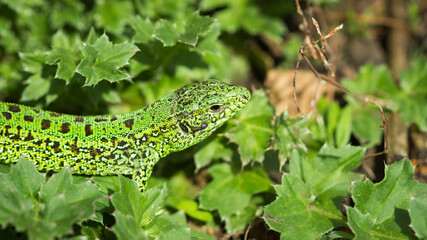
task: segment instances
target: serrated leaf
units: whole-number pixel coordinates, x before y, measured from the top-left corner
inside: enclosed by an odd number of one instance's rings
[[[158,217],[152,222],[148,225],[146,229],[150,236],[160,240],[179,239],[186,239],[190,240],[190,229],[187,225],[185,214],[181,211],[171,215],[165,212]]]
[[[375,66],[370,63],[363,65],[359,70],[359,73],[353,81],[347,80],[343,81],[343,85],[347,88],[354,93],[362,94],[366,94],[382,98],[392,99],[392,96],[398,93],[398,90],[393,81],[390,73],[386,65]]]
[[[206,16],[201,16],[200,17],[199,12],[193,12],[189,17],[187,20],[185,24],[184,32],[180,37],[180,41],[189,45],[191,45],[195,46],[198,40],[198,37],[206,33],[210,30],[210,26],[214,23],[214,19],[211,18]]]
[[[416,236],[420,238],[421,239],[426,239],[427,237],[427,198],[411,198],[409,202],[409,209],[408,209],[411,220],[411,227],[415,232]]]
[[[73,224],[79,223],[88,219],[94,215],[95,211],[95,207],[94,203],[103,196],[95,185],[88,182],[76,185],[72,184],[71,173],[69,169],[64,169],[52,177],[45,184],[45,177],[36,170],[34,164],[25,159],[20,159],[17,164],[12,167],[11,171],[7,174],[0,174],[0,184],[6,184],[9,186],[0,191],[0,225],[12,224],[19,231],[26,231],[30,239],[51,239],[72,233],[72,229]]]
[[[122,176],[119,176],[120,186],[120,192],[117,192],[112,195],[111,200],[115,208],[120,211],[126,215],[130,215],[134,217],[140,226],[145,226],[153,219],[155,215],[160,209],[165,196],[165,190],[166,186],[155,188],[145,190],[143,195],[138,189],[135,182]]]
[[[76,36],[72,37],[68,36],[62,31],[59,31],[52,36],[52,50],[46,53],[46,63],[53,65],[57,63],[58,67],[55,78],[59,78],[65,80],[68,85],[75,72],[76,68],[76,61],[79,60],[79,56],[78,52],[79,48],[79,40]]]
[[[83,12],[84,10],[84,3],[77,1],[55,1],[53,6],[51,8],[50,22],[55,29],[59,29],[66,25],[71,25],[77,29],[82,30],[86,25],[87,20]]]
[[[303,178],[305,182],[310,184],[317,199],[322,203],[322,207],[333,212],[337,212],[341,204],[339,200],[343,200],[345,196],[347,196],[351,181],[361,179],[362,175],[351,172],[359,166],[366,150],[360,147],[348,146],[338,149],[329,147],[324,145],[317,154],[317,156],[312,159],[305,157],[294,159],[300,162],[293,164],[301,166],[301,178]],[[290,173],[299,174],[294,172],[293,169],[290,169]]]
[[[123,31],[124,27],[128,20],[133,14],[133,8],[132,2],[128,1],[108,0],[110,1],[97,1],[94,10],[94,17],[96,22],[98,26],[109,31],[119,34]]]
[[[307,152],[307,148],[303,142],[302,139],[304,136],[309,134],[309,131],[307,127],[307,118],[303,117],[299,117],[291,119],[288,113],[285,112],[275,119],[275,126],[273,142],[273,149],[279,150],[279,159],[282,166],[290,156],[292,151],[296,149],[303,152]]]
[[[116,223],[115,224],[112,228],[113,232],[116,234],[118,239],[121,240],[135,239],[136,240],[147,240],[149,239],[148,234],[144,231],[142,229],[138,223],[133,216],[127,215],[119,211],[115,211],[113,215],[116,219]]]
[[[348,223],[350,227],[353,231],[355,235],[355,240],[360,239],[360,240],[365,239],[372,239],[372,237],[369,231],[373,228],[374,223],[373,219],[369,216],[369,213],[366,214],[362,214],[361,212],[354,208],[348,207],[346,210],[348,218]]]
[[[165,47],[169,46],[173,46],[179,39],[179,32],[176,26],[173,22],[166,20],[160,20],[159,24],[156,28],[154,32],[153,36],[162,42]]]
[[[1,179],[0,183],[1,189],[7,192],[9,188],[10,189],[14,189],[21,194],[24,198],[34,199],[37,193],[40,189],[45,180],[45,176],[38,172],[34,165],[35,164],[24,158],[21,158],[16,164],[12,166],[10,172],[6,174],[0,174]]]
[[[206,186],[200,194],[199,198],[200,202],[200,207],[209,210],[218,210],[219,213],[222,219],[228,218],[233,214],[242,212],[250,203],[253,194],[266,191],[270,188],[270,181],[264,171],[259,168],[252,170],[247,170],[236,174],[232,172],[229,164],[218,164],[213,166],[209,169],[209,173],[213,176],[213,181]]]
[[[267,224],[274,230],[281,233],[281,239],[316,239],[334,228],[333,219],[330,219],[330,215],[321,209],[314,205],[315,197],[309,185],[303,182],[299,177],[289,174],[284,174],[282,177],[282,184],[274,186],[279,197],[274,202],[266,206],[264,212],[264,218]]]
[[[411,196],[423,198],[427,197],[427,185],[413,180],[414,167],[409,160],[404,159],[386,167],[385,172],[385,178],[379,183],[375,184],[368,180],[353,183],[351,190],[353,199],[355,203],[355,208],[360,214],[354,216],[364,215],[363,219],[368,217],[375,224],[368,228],[366,224],[362,229],[360,223],[358,228],[353,228],[351,224],[350,227],[357,236],[361,232],[367,232],[371,237],[380,236],[394,236],[402,238],[407,238],[412,235],[409,226],[409,216],[407,211],[409,208],[409,201]],[[351,219],[352,216],[349,215],[349,221],[357,222],[359,219]]]
[[[240,153],[243,165],[247,165],[251,161],[262,162],[264,158],[264,151],[269,146],[271,137],[273,133],[271,126],[271,122],[273,117],[273,107],[269,104],[268,99],[264,91],[257,91],[253,92],[251,100],[238,114],[236,118],[236,126],[225,134],[231,141],[237,143],[239,147],[239,153]]]
[[[77,72],[86,77],[85,86],[94,86],[104,79],[114,83],[124,79],[129,79],[130,77],[127,73],[119,69],[127,64],[130,58],[139,50],[135,45],[127,43],[114,44],[109,41],[108,37],[104,34],[96,40],[96,41],[93,45],[87,44],[83,46],[83,55],[86,57],[81,61],[77,67]]]
[[[199,36],[204,34],[210,30],[210,26],[215,22],[212,18],[204,16],[200,16],[198,12],[192,12],[186,20],[183,29],[179,28],[176,23],[168,20],[161,20],[154,32],[153,36],[162,42],[164,46],[174,46],[177,42],[181,42],[190,45],[195,46],[198,40]]]
[[[132,38],[133,41],[137,43],[146,43],[153,39],[153,35],[155,27],[153,23],[151,23],[150,19],[146,18],[147,19],[143,19],[139,16],[134,16],[128,21],[135,32],[134,36]]]
[[[295,149],[293,150],[290,161],[289,169],[290,173],[282,175],[282,184],[275,186],[278,197],[274,202],[266,207],[264,216],[268,225],[282,234],[280,239],[313,239],[318,238],[333,228],[345,225],[340,209],[342,202],[347,195],[351,180],[359,179],[362,177],[350,172],[360,164],[364,154],[364,148],[349,146],[339,149],[323,146],[316,156],[310,158]]]

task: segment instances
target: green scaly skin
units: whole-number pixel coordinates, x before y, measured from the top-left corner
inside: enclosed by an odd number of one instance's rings
[[[250,92],[244,87],[234,86],[215,80],[211,80],[203,82],[196,82],[185,86],[167,95],[151,105],[130,113],[115,115],[83,116],[70,115],[40,110],[31,107],[10,103],[0,102],[0,163],[14,163],[22,156],[34,162],[37,168],[42,171],[58,171],[68,165],[73,173],[87,175],[114,175],[118,174],[131,175],[138,185],[142,192],[154,166],[158,160],[172,152],[180,151],[200,142],[210,135],[226,121],[243,108],[250,98]]]

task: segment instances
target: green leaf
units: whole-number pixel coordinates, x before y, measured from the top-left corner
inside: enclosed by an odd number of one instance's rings
[[[183,29],[179,28],[176,23],[168,20],[161,20],[159,25],[156,28],[153,36],[162,42],[164,46],[174,46],[177,42],[181,42],[190,45],[195,46],[197,42],[200,35],[203,35],[209,31],[211,25],[215,22],[212,18],[198,15],[200,13],[196,11],[189,15],[186,21]]]
[[[0,184],[7,184],[8,186],[1,186],[3,190],[0,190],[0,224],[4,226],[11,224],[20,232],[26,231],[30,239],[50,239],[72,233],[73,225],[79,223],[88,219],[95,215],[95,202],[103,196],[105,196],[98,191],[98,187],[88,181],[76,185],[72,183],[71,172],[69,168],[65,168],[58,173],[52,176],[46,184],[45,177],[36,170],[34,164],[25,159],[20,159],[17,164],[13,166],[10,172],[6,174],[0,174]]]
[[[140,226],[144,226],[148,224],[153,219],[155,215],[160,209],[165,196],[164,196],[166,185],[161,188],[146,189],[144,193],[139,192],[135,182],[122,176],[119,176],[120,186],[120,192],[116,192],[112,195],[111,200],[114,207],[118,210],[126,215],[130,215],[134,217]]]
[[[218,164],[211,167],[208,172],[213,176],[213,181],[211,182],[204,188],[199,197],[201,207],[210,210],[218,210],[219,213],[222,219],[227,221],[234,214],[241,213],[246,207],[250,205],[252,195],[260,192],[267,191],[270,187],[270,181],[264,171],[259,168],[252,170],[246,170],[240,173],[235,174],[232,171],[229,164]]]
[[[382,124],[382,122],[379,108],[374,107],[364,108],[359,105],[352,104],[353,111],[352,114],[352,123],[353,133],[358,139],[365,147],[372,147],[380,143],[383,132],[380,127]]]
[[[268,225],[275,230],[281,233],[281,239],[292,239],[296,238],[307,239],[313,239],[318,238],[333,228],[345,225],[340,209],[342,202],[347,195],[351,180],[359,179],[361,176],[351,172],[353,169],[357,168],[360,164],[364,154],[364,149],[357,147],[349,146],[339,149],[324,146],[313,159],[302,155],[300,151],[294,150],[291,156],[289,168],[290,173],[282,175],[282,184],[274,187],[279,197],[271,204],[266,206],[264,216]]]
[[[353,81],[347,80],[343,81],[343,86],[344,86],[354,93],[361,94],[366,94],[374,96],[379,98],[392,99],[393,96],[399,92],[393,81],[390,73],[386,65],[375,66],[369,63],[361,67],[357,76]]]
[[[226,161],[231,161],[233,153],[233,149],[227,146],[227,141],[228,141],[225,137],[213,136],[208,138],[208,139],[197,145],[198,148],[194,156],[195,163],[196,165],[196,169],[200,169],[210,164],[213,160],[218,159],[222,159]]]
[[[357,168],[360,164],[365,152],[365,149],[353,146],[347,146],[339,149],[323,146],[313,159],[299,158],[301,162],[296,164],[301,166],[302,172],[301,176],[305,182],[310,184],[317,199],[321,201],[324,207],[329,206],[328,208],[336,210],[341,206],[337,198],[343,199],[348,193],[348,189],[350,188],[350,182],[353,180],[359,180],[362,176],[351,171]],[[293,173],[292,168],[289,173]],[[333,198],[336,203],[332,202]]]
[[[233,33],[241,28],[253,35],[261,34],[270,37],[276,41],[280,41],[282,35],[286,30],[285,26],[280,19],[268,16],[260,13],[259,7],[252,3],[252,1],[240,0],[233,1],[213,0],[201,0],[201,6],[203,10],[212,10],[216,8],[220,8],[227,7],[221,11],[217,11],[214,17],[224,24],[221,26],[227,31]]]
[[[143,19],[139,16],[135,16],[128,20],[135,33],[132,39],[134,42],[139,43],[146,43],[153,39],[153,35],[155,27],[153,23],[151,23],[150,19],[146,18],[147,19]]]
[[[403,93],[397,96],[398,110],[401,114],[402,120],[407,124],[415,123],[422,131],[427,132],[427,107],[426,103],[427,95],[427,85],[425,79],[427,79],[427,64],[425,58],[418,58],[412,63],[410,68],[406,70],[401,73],[401,80],[400,82],[402,87]]]
[[[411,223],[410,227],[415,231],[416,236],[420,238],[421,239],[426,239],[427,237],[427,214],[426,216],[427,208],[427,198],[414,198],[412,197],[409,202],[409,207],[408,211],[411,219]]]
[[[351,189],[356,211],[351,215],[349,215],[349,222],[354,222],[358,225],[349,225],[356,236],[368,234],[373,238],[377,236],[388,236],[392,235],[401,238],[407,238],[412,235],[409,225],[409,216],[408,212],[409,206],[409,201],[411,196],[423,198],[427,197],[427,185],[413,180],[414,167],[409,160],[404,159],[386,167],[385,172],[385,178],[379,183],[375,184],[368,180],[353,183]],[[373,224],[359,224],[360,218],[362,218],[365,223],[373,222]],[[346,211],[353,211],[349,207]],[[352,217],[358,217],[353,220]]]
[[[79,64],[77,67],[77,72],[86,77],[85,86],[94,86],[104,79],[114,83],[124,79],[129,79],[130,77],[127,73],[119,69],[127,64],[130,58],[139,50],[135,45],[127,43],[114,44],[109,41],[108,37],[104,34],[96,40],[96,41],[93,45],[89,44],[85,44],[83,48],[83,53],[85,57]]]
[[[8,192],[8,189],[16,189],[22,196],[26,198],[33,199],[36,197],[36,193],[40,190],[41,185],[44,183],[45,179],[44,175],[40,174],[36,169],[34,163],[24,158],[20,158],[18,163],[12,166],[10,172],[6,174],[0,174],[1,179],[0,183],[1,189],[0,191]]]
[[[418,95],[420,94],[426,96],[427,94],[427,84],[425,80],[427,77],[427,62],[425,57],[419,57],[412,62],[410,68],[406,70],[401,72],[400,77],[400,83],[403,90],[409,95]]]
[[[47,52],[46,59],[46,63],[53,65],[57,63],[58,67],[55,78],[59,78],[65,80],[68,85],[71,79],[74,75],[76,68],[76,61],[79,60],[79,56],[78,51],[80,46],[79,43],[79,38],[75,36],[71,37],[67,36],[63,31],[58,31],[52,38],[52,51]]]
[[[339,148],[343,147],[348,144],[351,136],[352,130],[352,108],[348,106],[347,105],[341,112],[339,120],[337,124],[337,128],[335,130],[335,137],[336,147]]]
[[[199,231],[197,230],[191,229],[191,240],[213,240],[217,239],[215,237],[211,235],[206,232]]]
[[[113,232],[116,234],[118,239],[121,240],[133,239],[138,240],[148,240],[149,238],[147,233],[141,229],[141,228],[138,223],[133,216],[127,215],[119,211],[115,211],[113,215],[115,216],[116,222],[114,226],[112,228]]]
[[[269,146],[271,137],[273,133],[271,123],[273,116],[273,110],[264,91],[258,91],[253,92],[251,100],[242,111],[239,112],[235,120],[236,126],[225,134],[231,141],[237,143],[239,147],[239,152],[241,156],[243,165],[247,165],[252,160],[256,162],[262,162],[264,158],[264,151]]]
[[[181,211],[180,211],[172,215],[170,215],[165,212],[158,217],[150,223],[147,227],[147,231],[151,237],[155,237],[155,238],[160,240],[179,239],[190,239],[190,230],[187,224],[185,214]]]
[[[77,1],[55,1],[50,8],[51,12],[50,18],[50,22],[55,29],[60,29],[65,26],[68,25],[75,27],[76,29],[83,30],[86,26],[86,22],[87,20],[84,13],[83,14],[84,8],[84,3]]]
[[[214,23],[214,19],[211,18],[206,16],[201,16],[200,17],[199,12],[193,12],[186,21],[184,31],[180,37],[180,41],[189,45],[191,45],[195,46],[197,42],[200,35],[204,35],[205,34],[210,30],[210,26]]]
[[[50,79],[46,79],[42,77],[39,75],[33,75],[26,80],[28,84],[25,88],[23,92],[21,97],[21,101],[28,101],[37,100],[47,95],[51,86],[51,81]]]
[[[20,41],[14,32],[13,30],[12,32],[11,22],[8,21],[4,19],[0,19],[0,45],[4,47],[8,53],[13,53],[19,50]]]
[[[110,1],[97,1],[96,6],[94,10],[94,17],[98,27],[105,29],[114,33],[119,34],[124,30],[124,27],[128,20],[133,14],[133,8],[132,2],[128,1],[108,0]]]
[[[179,172],[172,177],[168,182],[168,190],[169,196],[166,200],[166,205],[167,205],[179,210],[182,210],[188,215],[195,219],[202,221],[211,221],[213,218],[211,213],[207,211],[199,210],[197,201],[192,200],[198,195],[198,191],[196,189],[192,184],[185,176],[183,172]]]
[[[249,222],[253,220],[255,215],[258,208],[255,204],[248,205],[250,206],[245,207],[243,211],[232,214],[230,217],[225,219],[225,226],[227,233],[234,233],[241,232],[245,230]]]
[[[289,174],[284,174],[282,177],[282,184],[274,186],[279,197],[274,202],[266,206],[264,212],[264,218],[269,227],[278,232],[281,233],[281,239],[315,239],[320,237],[334,228],[334,225],[328,214],[321,209],[314,205],[315,197],[309,185],[303,182],[299,177]]]
[[[369,215],[369,213],[365,214],[362,214],[359,210],[354,208],[348,207],[346,210],[348,218],[348,222],[349,226],[353,231],[355,235],[355,240],[360,239],[360,240],[365,239],[375,239],[375,237],[371,235],[370,231],[373,227],[374,225],[374,221]]]
[[[288,113],[285,112],[275,119],[275,127],[273,143],[273,149],[279,150],[279,157],[282,167],[290,156],[293,150],[297,149],[305,153],[308,151],[305,145],[302,140],[303,137],[309,134],[309,131],[307,127],[307,117],[299,117],[291,119]]]
[[[103,192],[107,193],[110,190],[114,192],[116,192],[120,191],[119,178],[116,176],[94,176],[91,178],[93,182],[94,182],[100,186],[102,191]]]

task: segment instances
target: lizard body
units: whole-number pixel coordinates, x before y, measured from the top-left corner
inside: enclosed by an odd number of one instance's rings
[[[0,163],[15,163],[22,156],[34,162],[38,170],[46,171],[50,170],[57,171],[69,165],[73,173],[87,175],[114,175],[118,174],[131,175],[138,185],[142,192],[154,166],[158,160],[172,152],[181,151],[203,140],[211,134],[238,111],[245,106],[250,97],[249,91],[244,87],[234,86],[214,80],[189,84],[167,95],[151,105],[130,113],[115,115],[83,116],[63,114],[41,110],[26,106],[10,103],[0,102]]]

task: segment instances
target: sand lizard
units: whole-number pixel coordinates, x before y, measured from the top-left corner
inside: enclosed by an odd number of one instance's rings
[[[250,98],[250,93],[246,88],[239,86],[234,86],[215,80],[191,83],[169,94],[150,105],[130,113],[115,115],[81,116],[64,114],[47,111],[12,103],[0,102],[0,163],[15,163],[22,156],[34,162],[38,170],[45,171],[51,170],[56,171],[68,166],[71,168],[72,173],[87,175],[131,175],[142,192],[154,166],[158,160],[172,152],[180,151],[200,142],[210,135],[226,121],[244,107]]]

